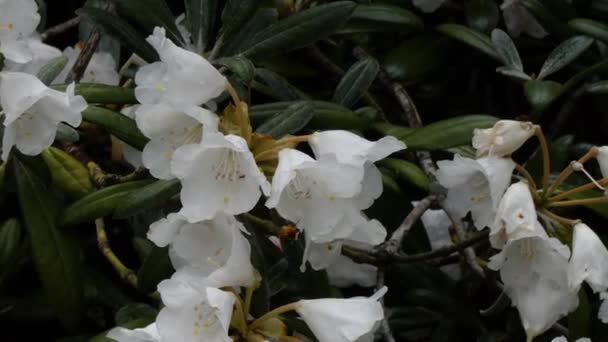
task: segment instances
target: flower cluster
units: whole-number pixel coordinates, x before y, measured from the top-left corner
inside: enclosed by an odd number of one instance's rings
[[[584,281],[603,299],[607,296],[608,274],[603,266],[608,260],[608,251],[596,234],[586,225],[578,220],[569,220],[552,213],[548,208],[558,205],[559,201],[566,193],[551,197],[553,191],[557,191],[560,182],[572,171],[584,171],[581,162],[573,162],[551,186],[546,185],[544,189],[538,189],[523,167],[517,166],[525,178],[511,185],[513,171],[517,164],[509,157],[535,134],[544,139],[538,127],[528,122],[502,120],[496,123],[492,128],[475,130],[472,143],[477,152],[478,159],[470,159],[456,155],[453,161],[438,161],[437,179],[447,189],[446,210],[461,219],[470,213],[475,227],[480,230],[488,227],[490,231],[490,244],[500,252],[491,257],[488,268],[499,271],[504,286],[504,290],[520,313],[521,320],[530,341],[551,327],[561,318],[578,307],[578,291]],[[573,231],[571,248],[555,237],[555,227],[563,224],[571,226]],[[605,167],[605,147],[592,149],[590,156],[597,156],[601,168]],[[599,312],[600,320],[607,322],[608,303],[604,302]],[[601,186],[594,179],[591,185]]]

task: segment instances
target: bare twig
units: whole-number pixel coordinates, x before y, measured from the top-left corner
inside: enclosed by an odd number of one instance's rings
[[[44,31],[41,35],[41,40],[45,41],[46,40],[51,37],[62,33],[76,26],[80,23],[81,19],[79,16],[77,16],[67,21],[51,27]]]
[[[384,311],[384,317],[381,324],[382,333],[386,342],[396,342],[391,330],[386,313],[386,309],[384,305],[384,299],[382,296],[379,301]],[[378,268],[377,278],[376,291],[380,290],[385,284],[385,268]]]
[[[80,53],[76,61],[65,82],[66,83],[79,82],[86,70],[90,61],[98,46],[102,36],[102,32],[100,28],[96,27],[90,35]]]
[[[97,240],[98,244],[98,248],[100,251],[109,262],[119,275],[121,279],[122,279],[131,285],[137,289],[138,281],[137,277],[134,271],[124,265],[120,259],[115,255],[110,246],[105,229],[103,218],[95,219]]]
[[[390,238],[383,246],[386,252],[390,254],[396,254],[400,249],[404,238],[414,225],[429,208],[436,199],[436,195],[429,195],[418,203],[406,217],[401,224],[392,234]]]
[[[484,279],[486,278],[485,273],[483,269],[478,262],[476,254],[473,248],[468,247],[460,251],[460,252],[466,262],[471,268],[474,272]],[[464,229],[464,224],[462,219],[455,217],[450,211],[445,209],[445,205],[442,205],[446,213],[452,222],[452,228],[460,241],[465,241],[466,237]]]

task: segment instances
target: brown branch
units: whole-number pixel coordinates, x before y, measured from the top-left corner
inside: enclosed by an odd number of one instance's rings
[[[478,262],[476,254],[473,248],[468,247],[458,251],[461,255],[474,272],[484,279],[486,278],[484,270]],[[445,205],[443,205],[445,211],[448,216],[452,222],[451,230],[453,230],[459,241],[464,241],[466,237],[463,220],[452,215],[449,210],[445,210]]]
[[[53,36],[63,33],[76,26],[80,23],[81,19],[79,16],[77,16],[67,21],[51,27],[46,30],[42,33],[41,34],[41,40],[44,41]]]
[[[384,297],[380,297],[379,301],[382,306],[384,313],[384,317],[381,324],[382,333],[386,342],[396,342],[390,327],[386,313],[386,309],[384,305]],[[385,284],[385,268],[378,268],[377,278],[376,291],[380,290]]]
[[[102,36],[102,32],[100,28],[96,27],[90,35],[80,53],[73,67],[67,77],[65,83],[79,82],[83,76],[87,68],[90,61],[98,46]]]
[[[434,195],[429,195],[418,203],[406,217],[401,224],[392,234],[389,240],[384,243],[383,247],[386,253],[391,254],[396,254],[400,250],[404,238],[414,225],[430,207],[437,197]]]

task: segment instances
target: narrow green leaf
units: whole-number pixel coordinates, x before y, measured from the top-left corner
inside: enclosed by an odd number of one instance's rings
[[[559,96],[563,86],[559,83],[553,81],[532,80],[525,82],[524,89],[525,95],[534,111],[541,112],[546,108]]]
[[[135,28],[121,18],[109,12],[99,9],[91,7],[83,7],[80,12],[81,14],[102,27],[104,31],[115,38],[132,51],[148,62],[159,61],[159,56],[155,50]]]
[[[608,25],[604,23],[589,19],[583,18],[577,18],[568,22],[569,26],[578,32],[597,39],[602,41],[608,44]]]
[[[379,70],[379,63],[373,58],[367,58],[352,65],[342,78],[339,83],[334,93],[332,101],[337,103],[346,107],[350,107],[354,106],[367,90],[374,81]]]
[[[52,193],[42,181],[28,168],[18,160],[14,160],[14,164],[17,183],[19,202],[34,258],[47,299],[65,326],[74,330],[80,322],[83,312],[83,279],[80,267],[80,253],[77,245],[66,233],[59,230],[56,224],[59,211],[57,199],[52,197]]]
[[[279,100],[289,100],[306,99],[310,97],[304,93],[289,82],[289,81],[279,74],[264,68],[255,68],[255,82],[251,83],[253,88],[269,96]]]
[[[40,69],[36,75],[38,79],[39,79],[47,86],[51,84],[57,77],[62,71],[68,62],[68,58],[64,56],[60,56],[53,59],[48,62]]]
[[[269,134],[276,138],[280,138],[286,135],[295,133],[305,127],[314,115],[314,106],[311,102],[303,101],[291,105],[284,110],[278,113],[256,129],[256,133]]]
[[[149,256],[145,260],[138,272],[138,289],[144,293],[150,293],[155,291],[159,282],[170,277],[174,270],[168,255],[168,248],[161,248],[155,246]]]
[[[153,321],[155,320],[158,314],[158,310],[150,305],[142,303],[129,303],[118,310],[114,316],[114,320],[117,325],[121,326],[135,320],[142,319]]]
[[[144,210],[153,208],[164,203],[173,196],[179,193],[181,186],[178,180],[159,180],[135,190],[126,195],[122,201],[122,205],[118,206],[114,212],[113,217],[121,219],[134,215]]]
[[[311,8],[288,17],[270,26],[256,34],[243,54],[252,57],[283,53],[298,48],[311,44],[330,35],[344,25],[354,10],[356,5],[350,1],[338,1]]]
[[[254,36],[258,33],[277,22],[278,16],[277,10],[273,8],[261,8],[254,14],[252,18],[243,25],[241,30],[235,33],[227,39],[222,47],[220,55],[223,56],[231,56],[241,52],[249,46]]]
[[[297,101],[281,101],[279,102],[270,102],[272,103],[254,105],[249,108],[249,116],[251,121],[254,126],[258,126],[276,114],[284,110],[288,107]]]
[[[127,117],[119,113],[103,108],[89,105],[82,113],[83,120],[102,126],[110,133],[131,146],[140,150],[142,150],[148,140],[139,130],[134,120]]]
[[[592,83],[587,87],[587,92],[593,94],[608,94],[608,80],[604,81],[600,81]]]
[[[221,18],[223,23],[222,32],[223,37],[227,38],[231,36],[240,29],[246,21],[250,19],[255,12],[259,4],[259,0],[227,0]]]
[[[88,103],[95,104],[137,104],[138,102],[135,97],[134,90],[133,88],[127,88],[123,87],[92,83],[81,83],[76,85],[74,94],[83,96]],[[51,88],[62,91],[66,91],[67,85],[65,84],[51,86]]]
[[[367,5],[361,4],[356,7],[347,23],[343,28],[338,31],[342,33],[369,32],[390,31],[398,31],[402,33],[413,30],[420,30],[424,28],[422,20],[414,13],[401,7],[387,4],[377,3]]]
[[[253,63],[248,59],[242,56],[235,56],[231,57],[226,57],[218,59],[216,62],[226,67],[238,77],[242,81],[247,83],[253,79],[255,75],[255,67]]]
[[[177,44],[183,46],[185,42],[179,31],[175,22],[175,18],[164,0],[110,0],[117,5],[118,12],[126,16],[151,33],[155,27],[163,27],[166,31],[167,37]]]
[[[14,264],[20,248],[21,246],[22,231],[18,219],[11,218],[4,223],[0,228],[0,284],[5,275]]]
[[[54,184],[73,198],[80,198],[93,191],[94,188],[89,176],[88,170],[77,160],[62,150],[52,147],[45,150],[41,154],[49,169]]]
[[[416,186],[424,191],[428,191],[431,182],[427,175],[415,164],[411,162],[403,160],[391,158],[387,158],[379,162],[379,165],[391,171],[396,177]]]
[[[494,48],[490,39],[487,35],[481,33],[468,28],[465,26],[457,24],[442,24],[437,27],[438,31],[450,37],[458,40],[474,48],[500,62],[503,61]]]
[[[386,71],[392,79],[398,80],[407,83],[412,83],[423,79],[430,74],[439,72],[449,61],[450,55],[445,53],[452,44],[451,39],[435,34],[423,34],[402,42],[388,53],[384,61],[383,65]]]
[[[419,129],[416,129],[406,136],[401,138],[407,145],[409,150],[441,150],[458,146],[471,144],[474,128],[487,128],[494,125],[498,118],[486,115],[464,115],[436,122]]]
[[[416,129],[408,127],[402,126],[394,125],[384,122],[380,122],[376,123],[372,126],[373,129],[383,135],[390,135],[402,140]]]
[[[218,4],[218,0],[185,0],[185,6],[187,14],[187,18],[192,36],[192,39],[198,53],[202,53],[208,45],[214,28]]]
[[[584,36],[576,36],[565,41],[555,48],[549,55],[545,61],[538,75],[538,79],[543,79],[547,76],[560,70],[569,64],[584,52],[588,48],[590,47],[594,40],[591,38]]]
[[[106,216],[111,214],[118,208],[123,205],[123,199],[130,193],[151,183],[151,180],[142,180],[110,186],[92,193],[84,197],[67,207],[63,212],[60,221],[60,226],[70,226],[86,222],[93,221],[98,218]]]
[[[484,33],[488,33],[496,27],[500,18],[500,12],[495,1],[491,0],[467,0],[465,3],[465,9],[466,21],[469,27],[473,29]]]
[[[523,72],[523,65],[517,49],[515,45],[507,33],[499,29],[494,29],[491,34],[492,44],[505,65],[514,69],[518,71]]]

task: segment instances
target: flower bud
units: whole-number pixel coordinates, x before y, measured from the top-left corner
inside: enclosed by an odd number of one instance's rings
[[[475,129],[472,144],[477,151],[477,156],[479,157],[487,155],[500,156],[500,157],[509,155],[521,147],[528,139],[534,135],[536,126],[530,122],[524,122],[509,120],[499,120],[492,128],[484,129]]]

